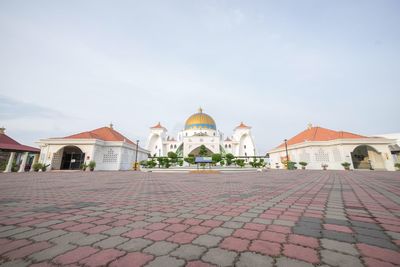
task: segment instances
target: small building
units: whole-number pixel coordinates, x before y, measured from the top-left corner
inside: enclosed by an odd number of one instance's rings
[[[389,148],[391,152],[393,160],[396,163],[400,163],[400,133],[391,133],[389,134],[381,134],[375,135],[373,136],[380,137],[381,137],[389,139],[394,139],[395,141],[393,144],[389,145]]]
[[[357,134],[341,131],[336,131],[320,127],[314,127],[311,124],[307,129],[287,141],[287,153],[290,161],[297,163],[297,167],[300,167],[298,162],[307,162],[307,169],[317,169],[321,170],[325,165],[327,169],[340,170],[344,170],[342,163],[346,162],[350,163],[350,169],[395,170],[393,160],[389,146],[394,144],[395,140],[381,137],[369,137]],[[286,160],[286,148],[284,142],[277,147],[268,152],[270,159],[271,168],[284,168],[284,163]]]
[[[3,166],[4,172],[9,172],[13,171],[13,168],[18,168],[14,170],[20,172],[33,170],[32,168],[33,164],[37,162],[40,151],[40,149],[29,146],[23,145],[13,139],[5,134],[5,129],[3,126],[0,130],[0,161]]]
[[[83,163],[87,164],[91,161],[96,161],[96,166],[95,170],[129,170],[133,168],[135,161],[139,162],[147,159],[149,152],[136,144],[115,130],[114,131],[112,123],[109,127],[104,127],[93,130],[71,135],[66,137],[42,139],[38,141],[40,148],[40,163],[49,164],[51,170],[75,170],[80,169]]]

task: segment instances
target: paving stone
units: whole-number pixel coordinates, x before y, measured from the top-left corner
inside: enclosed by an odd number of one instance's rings
[[[305,227],[299,227],[297,226],[292,228],[293,232],[294,233],[300,235],[308,236],[318,238],[322,237],[321,231],[319,230],[314,229]]]
[[[331,239],[344,242],[351,243],[355,243],[356,241],[352,234],[339,232],[335,231],[327,230],[322,230],[323,236],[324,238]]]
[[[385,239],[377,238],[369,236],[361,235],[356,235],[356,238],[358,242],[367,244],[384,248],[395,250],[399,250],[398,246],[397,246],[390,241],[391,240]]]
[[[353,230],[358,234],[373,237],[384,239],[389,239],[390,241],[390,237],[384,232],[380,230],[370,229],[369,228],[353,227]]]
[[[327,218],[329,219],[325,219],[325,223],[330,224],[340,225],[345,226],[350,226],[350,222],[346,220],[333,219]]]
[[[228,228],[218,227],[213,229],[207,234],[220,236],[224,237],[229,236],[233,233],[234,229]]]
[[[69,251],[64,254],[58,256],[52,261],[56,263],[57,264],[62,265],[66,265],[74,263],[79,261],[99,251],[100,250],[90,247],[79,247],[77,248]]]
[[[80,246],[85,246],[90,245],[105,239],[109,237],[108,236],[101,234],[99,234],[85,235],[83,233],[81,237],[77,236],[71,236],[71,240],[72,238],[73,240],[67,241]],[[67,238],[66,240],[68,240]]]
[[[34,229],[27,231],[12,236],[12,238],[17,239],[26,239],[31,237],[34,236],[44,233],[49,231],[49,229],[45,228],[37,228],[35,229]]]
[[[187,260],[193,260],[200,259],[201,255],[203,255],[206,250],[206,248],[200,246],[189,244],[184,244],[186,245],[182,245],[170,254],[172,256],[173,256]]]
[[[118,236],[113,236],[106,239],[105,239],[93,244],[92,246],[97,247],[103,248],[104,249],[113,248],[129,240],[130,239]]]
[[[133,252],[125,255],[121,257],[110,263],[109,267],[128,267],[143,266],[154,258],[153,256],[138,252]]]
[[[161,256],[156,258],[148,264],[147,263],[146,267],[178,267],[183,266],[185,265],[185,261],[180,259],[177,259],[173,257],[167,256]]]
[[[355,267],[363,267],[363,265],[359,259],[357,257],[331,251],[327,250],[323,250],[319,253],[321,253],[322,260],[323,262],[332,266]]]
[[[18,227],[13,229],[5,231],[4,231],[0,233],[0,238],[5,237],[10,237],[17,234],[25,232],[32,230],[32,228],[30,227]]]
[[[38,235],[33,236],[31,239],[37,241],[45,241],[61,236],[66,234],[67,232],[63,230],[51,230]]]
[[[225,250],[218,248],[213,248],[209,250],[203,255],[202,260],[222,267],[227,266],[232,266],[235,259],[237,255],[237,253],[230,251]]]
[[[245,253],[241,253],[238,261],[235,265],[235,266],[240,267],[272,267],[273,265],[273,258],[269,257],[270,256],[265,256],[250,252],[243,252]]]
[[[327,239],[323,238],[324,239],[321,239],[321,246],[329,250],[332,250],[356,256],[360,254],[359,253],[356,249],[354,245],[347,243],[334,240]]]
[[[179,245],[174,243],[163,241],[158,241],[160,242],[156,242],[150,246],[149,246],[142,251],[146,253],[148,254],[151,254],[155,256],[161,256],[166,255],[178,247]]]
[[[87,236],[86,235],[82,233],[78,232],[67,232],[66,234],[58,236],[52,239],[50,239],[50,242],[57,244],[66,244],[71,243],[75,241],[83,238]],[[57,230],[55,231],[60,231],[61,230]],[[59,233],[61,232],[57,232]]]
[[[211,235],[205,234],[207,235],[201,235],[192,241],[193,244],[196,244],[202,246],[208,247],[208,248],[217,246],[222,239],[221,237]]]
[[[297,260],[284,257],[279,257],[276,262],[276,266],[279,267],[312,267],[315,266],[311,264],[306,262]]]
[[[1,264],[0,266],[3,267],[23,267],[28,266],[32,263],[31,262],[20,259],[16,260],[15,260],[3,263],[0,262]]]
[[[107,249],[105,250],[101,250],[101,251],[79,261],[79,263],[84,265],[87,266],[105,266],[109,263],[124,255],[126,253],[121,251],[113,249]]]
[[[353,226],[365,228],[379,230],[383,231],[382,227],[381,227],[378,225],[373,223],[363,222],[351,220],[352,221],[350,221]]]
[[[255,218],[251,221],[254,223],[262,224],[267,225],[272,224],[272,220],[260,218]]]
[[[102,232],[102,234],[111,235],[120,235],[131,230],[131,228],[127,227],[119,226],[121,227],[114,227],[106,231]]]
[[[141,238],[134,238],[136,239],[132,239],[122,244],[117,247],[118,249],[130,252],[139,251],[140,251],[144,248],[149,246],[154,242],[149,240]]]
[[[227,221],[229,222],[225,222],[222,226],[222,227],[235,229],[242,228],[244,224],[245,223],[239,222]]]
[[[69,244],[60,244],[62,245],[57,245],[41,251],[33,254],[29,256],[28,257],[33,260],[39,262],[52,259],[53,258],[58,256],[59,255],[63,254],[68,251],[72,250],[76,248],[77,247]]]

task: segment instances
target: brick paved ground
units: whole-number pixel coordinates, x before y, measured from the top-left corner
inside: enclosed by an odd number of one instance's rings
[[[400,266],[400,172],[386,172],[303,171],[272,171],[264,173],[209,174],[205,175],[119,172],[100,172],[0,174],[0,266],[55,266],[59,265],[80,266],[199,266],[353,266]]]

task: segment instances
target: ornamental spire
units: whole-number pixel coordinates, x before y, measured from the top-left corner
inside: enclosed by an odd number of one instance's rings
[[[201,113],[203,112],[203,109],[200,107],[199,106],[198,112]]]

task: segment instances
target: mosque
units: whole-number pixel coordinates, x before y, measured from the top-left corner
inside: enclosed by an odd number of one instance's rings
[[[216,153],[220,153],[225,154],[230,153],[238,157],[251,157],[256,155],[256,149],[250,126],[245,125],[243,122],[235,128],[232,136],[224,138],[224,134],[217,130],[216,124],[213,118],[207,114],[200,108],[197,113],[192,115],[187,119],[183,130],[179,132],[176,137],[169,136],[166,128],[159,123],[150,128],[150,132],[147,144],[147,148],[151,156],[167,156],[168,152],[172,152],[176,153],[180,156],[186,157],[189,155],[198,155],[201,146],[204,145],[207,149],[209,155]]]

